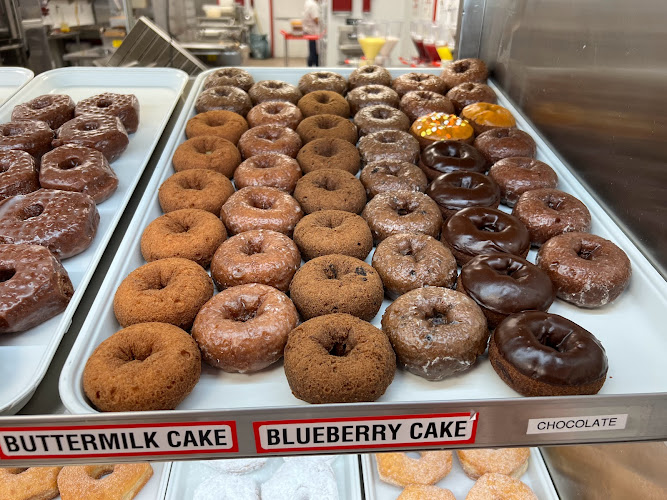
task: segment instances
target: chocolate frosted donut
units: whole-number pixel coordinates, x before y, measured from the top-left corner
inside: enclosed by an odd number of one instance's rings
[[[126,130],[117,116],[105,114],[88,114],[79,116],[67,122],[56,131],[56,137],[52,142],[52,147],[59,147],[66,144],[88,147],[102,152],[108,161],[112,162],[122,154],[130,143]]]
[[[365,166],[360,175],[360,180],[364,184],[369,200],[379,193],[391,191],[417,191],[424,192],[428,183],[426,176],[418,167],[411,163],[394,161],[381,160],[369,163]]]
[[[442,222],[442,217],[437,204],[424,193],[408,191],[392,191],[378,194],[367,204],[361,215],[369,223],[375,242],[379,242],[391,235],[401,233],[423,233],[437,238],[440,233]]]
[[[366,85],[355,88],[349,92],[346,98],[349,104],[351,115],[355,116],[358,111],[368,106],[383,104],[391,107],[398,108],[400,100],[398,93],[389,87],[381,85]]]
[[[449,90],[446,95],[453,105],[457,114],[461,112],[463,108],[471,104],[482,102],[495,104],[497,101],[497,97],[494,91],[487,85],[483,83],[473,82],[465,82],[454,87]]]
[[[541,269],[522,258],[504,253],[478,255],[463,266],[457,282],[457,290],[471,297],[480,307],[486,316],[489,328],[493,329],[508,315],[528,310],[547,311],[555,298],[555,290],[549,277]]]
[[[442,227],[442,242],[449,247],[459,264],[464,265],[477,255],[501,252],[519,256],[525,258],[530,248],[530,237],[527,229],[519,220],[512,216],[496,209],[483,207],[471,207],[462,210],[449,218]]]
[[[235,170],[241,162],[241,155],[235,145],[229,141],[220,137],[212,136],[197,136],[184,142],[178,146],[172,158],[172,163],[175,171],[179,172],[191,169],[203,169],[215,171],[231,178]]]
[[[46,122],[35,120],[19,120],[0,125],[0,151],[19,150],[27,152],[39,161],[42,155],[50,150],[54,134]]]
[[[412,373],[428,380],[441,380],[454,374],[471,368],[478,358],[486,349],[489,334],[484,315],[475,302],[464,294],[442,287],[428,287],[412,290],[397,298],[386,310],[382,318],[382,328],[389,338],[397,357],[397,365]]]
[[[216,70],[207,76],[204,82],[204,89],[208,89],[213,87],[228,86],[237,87],[247,93],[254,83],[253,77],[245,70],[238,68],[229,67]]]
[[[199,136],[215,136],[220,137],[229,141],[236,145],[242,134],[248,130],[248,124],[242,115],[226,110],[214,110],[203,113],[197,114],[187,122],[185,132],[188,139]]]
[[[255,83],[248,92],[253,104],[257,105],[259,103],[267,101],[286,101],[296,105],[302,96],[301,91],[295,86],[282,81],[270,80],[266,80]]]
[[[512,157],[526,157],[533,158],[536,154],[536,144],[530,135],[523,131],[515,128],[499,128],[484,132],[477,137],[474,142],[474,146],[480,151],[487,161],[487,165],[490,166],[502,159]]]
[[[138,128],[139,124],[140,107],[139,102],[135,95],[131,94],[118,94],[106,92],[80,101],[76,104],[75,111],[75,116],[91,114],[105,114],[115,116],[120,119],[128,134],[136,132]]]
[[[234,193],[234,188],[229,179],[222,174],[210,170],[200,169],[191,169],[176,173],[164,181],[158,191],[158,199],[163,212],[167,213],[176,210],[189,208],[205,210],[217,216],[226,200]]]
[[[445,219],[453,215],[460,210],[473,206],[498,208],[500,199],[500,189],[493,179],[485,175],[475,172],[455,171],[436,178],[425,191],[439,206]]]
[[[455,87],[463,83],[470,82],[485,83],[488,76],[488,71],[485,64],[482,60],[473,58],[457,60],[445,66],[440,76],[448,89]]]
[[[346,314],[330,314],[306,321],[290,333],[284,355],[285,374],[294,396],[310,403],[340,403],[374,401],[383,395],[393,379],[396,367],[396,359],[386,335],[372,325]]]
[[[358,126],[360,137],[374,132],[386,130],[398,130],[407,131],[410,127],[411,122],[405,113],[387,105],[375,105],[368,106],[360,110],[355,116],[353,122]]]
[[[294,192],[294,196],[301,206],[306,214],[310,214],[319,210],[341,210],[357,214],[361,212],[366,204],[366,196],[364,187],[358,179],[347,171],[336,169],[320,169],[307,174],[298,181]]]
[[[250,127],[257,127],[263,125],[275,125],[295,129],[303,119],[303,115],[300,109],[293,104],[285,101],[267,101],[258,104],[249,111],[246,118]]]
[[[40,245],[14,244],[0,244],[0,333],[22,332],[40,324],[65,310],[74,292],[69,276],[59,260],[46,248]]]
[[[377,161],[388,161],[416,163],[420,153],[419,143],[411,135],[406,132],[397,130],[389,130],[372,133],[363,137],[359,140],[358,149],[363,163],[366,164]]]
[[[343,139],[333,138],[322,138],[311,141],[302,147],[296,158],[305,174],[309,173],[316,170],[325,169],[340,169],[355,174],[359,171],[360,163],[360,157],[357,148],[349,142]]]
[[[438,94],[443,94],[446,89],[445,83],[441,79],[434,75],[423,73],[413,72],[401,75],[395,79],[392,84],[392,88],[402,97],[407,93],[411,91],[419,91],[424,90],[434,92]]]
[[[238,148],[244,159],[249,158],[254,155],[270,153],[280,153],[295,158],[302,145],[302,142],[299,136],[294,130],[278,125],[260,125],[249,130],[242,135],[238,143]]]
[[[299,100],[298,104],[299,108],[305,117],[313,116],[319,114],[331,114],[340,116],[344,118],[349,118],[350,114],[350,106],[344,97],[336,92],[325,90],[318,90],[307,94]]]
[[[255,229],[270,229],[291,236],[294,228],[304,214],[299,204],[293,197],[281,190],[273,187],[254,186],[244,188],[233,194],[223,206],[220,215],[226,227],[232,234],[236,234]]]
[[[38,120],[47,123],[50,128],[55,130],[74,117],[74,113],[75,105],[70,96],[62,94],[45,94],[37,97],[27,102],[14,107],[11,117],[12,121],[21,120]]]
[[[273,364],[281,358],[289,333],[298,323],[298,316],[293,304],[285,294],[269,286],[260,284],[246,284],[224,290],[208,302],[198,314],[192,329],[192,336],[200,348],[203,360],[208,364],[227,372],[250,373],[259,371]]]
[[[425,90],[409,91],[401,98],[400,105],[400,110],[405,113],[412,122],[421,117],[433,112],[439,112],[447,114],[454,113],[454,107],[448,98],[443,96],[439,93]]]
[[[489,357],[491,364],[496,372],[504,382],[522,395],[531,397],[597,394],[605,382],[608,366],[606,354],[598,339],[585,329],[561,316],[539,311],[530,311],[513,315],[504,320],[495,330],[489,346]]]
[[[631,273],[630,261],[624,251],[610,241],[595,235],[584,233],[566,233],[552,238],[541,247],[536,258],[536,264],[546,272],[554,284],[558,297],[579,307],[592,308],[603,306],[615,300],[629,284]]]
[[[527,228],[530,234],[531,242],[534,246],[540,246],[554,236],[568,232],[589,232],[591,224],[591,215],[587,208],[580,200],[569,194],[555,189],[538,189],[529,191],[521,195],[512,212]]]
[[[521,157],[509,157],[498,161],[490,168],[488,175],[496,181],[500,188],[501,192],[501,202],[506,205],[511,207],[515,205],[519,198],[524,192],[544,188],[556,188],[558,181],[558,177],[554,170],[547,164],[533,158]]]
[[[300,123],[296,130],[304,144],[317,139],[324,138],[339,138],[347,141],[356,146],[358,136],[357,127],[350,120],[336,115],[322,114],[312,116],[305,119]]]
[[[450,251],[443,246],[439,241],[427,235],[421,234],[400,233],[390,236],[378,244],[371,263],[382,279],[387,296],[393,299],[414,289],[426,286],[431,286],[452,288],[456,282],[457,268],[456,262]]]
[[[344,95],[347,89],[347,81],[340,75],[330,71],[316,71],[304,75],[299,79],[298,86],[299,90],[305,95],[311,92],[323,90],[332,91],[342,95]]]
[[[373,85],[390,86],[392,81],[391,74],[384,67],[376,65],[368,65],[354,69],[348,78],[348,86],[350,90],[359,87],[369,85]]]
[[[355,214],[340,210],[320,210],[304,217],[297,225],[294,232],[294,241],[300,249],[303,259],[307,261],[324,255],[339,254],[350,256],[362,260],[366,258],[372,249],[373,243],[370,229],[363,218]]]
[[[0,151],[0,201],[13,196],[30,193],[39,189],[40,187],[38,180],[38,171],[33,157],[25,151],[17,150],[9,150],[5,151]]]
[[[513,116],[509,110],[496,104],[479,102],[467,106],[461,111],[460,116],[468,121],[473,128],[476,134],[480,134],[486,131],[498,128],[510,128],[516,126],[516,122]]]
[[[261,186],[274,187],[280,189],[289,193],[293,192],[297,182],[302,177],[302,172],[298,162],[294,159],[286,155],[277,153],[265,153],[252,156],[239,165],[234,174],[234,181],[237,188],[240,189],[251,186]]]
[[[211,274],[216,285],[219,290],[249,283],[258,283],[276,288],[282,292],[286,292],[294,274],[301,264],[301,257],[296,245],[290,238],[281,233],[270,230],[250,230],[234,236],[220,245],[215,254],[211,263]]]
[[[308,261],[297,271],[290,285],[290,295],[302,318],[306,319],[333,313],[347,313],[370,322],[381,307],[384,294],[382,282],[377,272],[368,264],[358,259],[344,255],[325,255]]]
[[[42,159],[39,176],[39,182],[44,189],[61,189],[59,190],[81,192],[90,196],[97,204],[106,200],[116,191],[118,184],[118,178],[109,165],[103,154],[97,150],[81,146],[69,145],[64,145],[45,154]]]
[[[195,109],[197,113],[201,113],[216,110],[225,110],[233,112],[245,117],[252,107],[253,103],[247,93],[240,89],[232,86],[221,86],[219,87],[213,87],[203,91],[197,98],[195,102]]]
[[[66,191],[41,189],[25,195],[18,195],[0,202],[0,244],[38,244],[47,247],[57,258],[64,259],[82,252],[90,246],[96,233],[100,218],[94,201],[86,194]]]

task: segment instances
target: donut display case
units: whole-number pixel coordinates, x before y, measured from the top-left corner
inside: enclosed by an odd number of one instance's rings
[[[19,67],[0,67],[0,106],[2,105],[19,90],[23,87],[34,77],[34,73],[30,69]]]

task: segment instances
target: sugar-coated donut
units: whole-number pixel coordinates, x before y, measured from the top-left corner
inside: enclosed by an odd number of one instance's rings
[[[388,70],[381,66],[375,65],[367,65],[354,69],[348,78],[348,86],[350,90],[362,86],[375,84],[374,85],[390,86],[392,80],[391,75]]]
[[[335,476],[330,466],[326,463],[308,462],[285,462],[278,469],[271,478],[261,485],[261,500],[285,500],[289,499],[310,500],[339,500],[339,494]]]
[[[471,104],[479,102],[484,102],[493,104],[497,103],[497,97],[493,89],[484,83],[472,82],[465,82],[454,87],[449,90],[446,95],[453,105],[456,113],[460,113],[462,109]]]
[[[172,159],[172,163],[175,171],[178,172],[191,169],[201,169],[212,170],[231,178],[235,170],[241,162],[241,155],[235,145],[231,142],[220,137],[212,136],[197,136],[184,142],[177,147]]]
[[[215,470],[227,474],[237,474],[239,475],[251,473],[264,467],[270,459],[261,457],[260,458],[240,459],[227,459],[211,460],[201,461],[202,464]]]
[[[298,84],[299,90],[305,95],[311,92],[324,90],[331,91],[344,95],[347,89],[347,83],[344,77],[336,73],[329,71],[324,71],[320,70],[315,72],[307,73],[300,77]]]
[[[195,105],[195,109],[197,113],[202,113],[214,110],[225,110],[233,112],[245,117],[252,107],[252,103],[251,99],[247,93],[240,89],[229,85],[221,85],[223,86],[211,87],[203,91],[197,98]]]
[[[31,467],[27,469],[21,468],[0,468],[0,497],[4,500],[50,500],[56,498],[59,494],[57,482],[57,478],[62,467]]]
[[[438,94],[443,94],[446,89],[446,85],[441,79],[434,75],[423,73],[413,72],[401,75],[394,79],[392,83],[392,87],[401,97],[411,91],[419,91],[424,90],[434,92]]]
[[[109,162],[116,160],[125,150],[129,143],[128,134],[120,119],[113,115],[97,114],[86,114],[78,116],[62,125],[56,132],[56,137],[52,142],[52,147],[59,147],[66,144],[88,147],[102,152]]]
[[[357,148],[352,144],[344,139],[334,138],[320,138],[309,142],[301,148],[296,158],[305,174],[321,169],[338,169],[345,170],[354,175],[359,171],[360,163],[360,157]]]
[[[200,483],[196,488],[193,495],[192,500],[260,500],[260,489],[258,483],[253,479],[249,477],[241,477],[224,473],[212,477]],[[234,460],[227,459],[216,462],[233,462]],[[210,461],[203,461],[204,465],[210,465]]]
[[[461,111],[460,116],[468,121],[473,128],[476,134],[480,134],[488,130],[499,128],[510,128],[516,126],[516,120],[508,109],[496,104],[479,102],[467,106]]]
[[[453,453],[449,451],[422,451],[419,459],[411,458],[405,453],[398,452],[392,453],[379,453],[375,454],[377,465],[378,475],[382,481],[398,486],[421,485],[433,485],[448,475],[451,470]]]
[[[302,95],[301,91],[295,86],[282,81],[270,80],[265,80],[255,83],[248,92],[249,95],[255,105],[262,102],[269,101],[286,101],[296,105]]]
[[[331,114],[340,116],[346,118],[350,118],[350,107],[346,99],[336,92],[325,90],[318,90],[307,94],[299,100],[298,105],[304,117],[308,117],[319,114]]]
[[[42,121],[34,120],[19,120],[0,125],[0,151],[17,150],[25,151],[39,161],[42,155],[50,150],[54,134],[48,124]],[[123,126],[118,122],[121,127]]]
[[[432,198],[439,205],[444,219],[453,215],[462,209],[475,206],[498,208],[500,200],[500,189],[492,178],[477,172],[455,171],[440,176],[433,180],[427,189],[426,194]]]
[[[499,160],[488,171],[489,177],[493,178],[500,187],[502,203],[510,207],[514,206],[524,192],[536,189],[556,188],[558,181],[558,176],[550,166],[541,161],[526,157],[510,157]]]
[[[327,114],[319,114],[304,119],[299,125],[296,131],[302,139],[303,145],[320,138],[339,138],[347,141],[356,146],[358,135],[357,126],[350,120],[337,115]]]
[[[456,500],[455,497],[451,491],[447,489],[443,489],[430,485],[408,485],[403,490],[397,499],[398,500]]]
[[[277,125],[295,130],[304,117],[300,109],[293,104],[285,101],[265,101],[254,106],[248,113],[246,118],[250,127],[255,127],[263,125]]]
[[[366,189],[367,197],[370,199],[380,193],[390,191],[416,191],[425,192],[428,182],[425,175],[420,168],[411,163],[387,160],[382,160],[369,163],[365,166],[360,175],[360,179]]]
[[[366,194],[362,183],[353,175],[345,170],[335,169],[319,169],[306,174],[298,181],[294,192],[294,196],[301,206],[306,214],[310,214],[319,210],[342,210],[358,214],[363,210],[366,203]]]
[[[225,85],[236,86],[247,93],[254,83],[254,79],[247,71],[240,68],[228,67],[215,70],[204,79],[204,89]]]
[[[13,196],[30,193],[39,189],[39,175],[35,160],[29,153],[19,150],[9,150],[5,151],[0,151],[0,201]]]
[[[245,118],[237,113],[225,110],[214,110],[202,113],[196,115],[187,122],[185,132],[188,139],[199,136],[217,136],[236,144],[243,133],[247,131],[249,127]]]
[[[486,158],[488,167],[503,159],[511,157],[525,157],[534,158],[537,150],[535,141],[529,134],[521,130],[514,128],[497,128],[482,133],[474,140],[474,147]]]
[[[55,130],[74,117],[74,113],[75,105],[70,96],[62,94],[45,94],[37,97],[27,102],[15,106],[12,112],[11,118],[13,121],[18,120],[38,120],[43,121],[48,124],[51,129]]]
[[[297,224],[294,233],[294,241],[297,245],[304,260],[308,260],[325,255],[336,254],[347,255],[362,260],[366,258],[372,249],[373,243],[371,231],[364,219],[356,214],[340,210],[320,210],[306,216]]]
[[[489,473],[479,478],[475,484],[469,491],[465,500],[489,500],[489,498],[501,498],[505,500],[538,500],[538,498],[528,486],[519,480],[505,474]]]
[[[441,113],[450,114],[454,113],[454,106],[447,97],[435,92],[425,90],[409,91],[401,98],[400,105],[400,110],[404,112],[409,118],[411,123],[421,117],[433,113]]]
[[[120,119],[128,134],[136,132],[139,125],[140,105],[136,96],[132,94],[119,94],[106,92],[82,100],[77,103],[74,112],[75,116],[90,114],[103,114],[115,116]]]
[[[234,188],[230,180],[223,174],[208,169],[189,169],[174,174],[165,180],[158,190],[158,198],[162,211],[166,213],[176,210],[189,208],[205,210],[219,216],[222,205],[234,192]]]
[[[446,85],[448,89],[467,82],[485,83],[488,76],[488,71],[484,62],[481,59],[470,58],[466,59],[459,59],[445,66],[440,76]]]
[[[407,131],[410,127],[411,121],[402,111],[390,106],[380,104],[378,105],[368,106],[359,111],[355,116],[353,121],[358,128],[360,136],[363,136],[375,132],[386,130],[396,130]]]
[[[416,163],[420,152],[420,147],[418,141],[405,131],[393,130],[387,130],[373,133],[360,138],[358,145],[358,149],[363,163],[367,164],[372,162],[385,160],[390,161]]]
[[[274,187],[289,193],[293,192],[297,182],[302,177],[302,170],[297,160],[286,155],[278,153],[265,153],[252,156],[240,164],[234,173],[234,182],[238,190],[245,187],[258,186]]]
[[[483,475],[489,473],[497,473],[509,475],[517,479],[527,471],[530,454],[530,448],[496,448],[494,449],[473,449],[457,450],[457,456],[466,475],[471,479],[476,480]]]
[[[63,467],[57,481],[61,496],[61,500],[107,500],[113,498],[128,500],[134,499],[153,475],[153,469],[149,463],[137,463],[135,464],[110,464]]]
[[[373,84],[361,86],[355,88],[349,92],[346,98],[350,107],[350,114],[354,117],[359,111],[365,107],[375,105],[386,105],[395,108],[399,108],[400,99],[399,94],[388,86]]]
[[[83,372],[82,383],[84,392],[94,406],[101,411],[145,411],[175,409],[192,390],[198,381],[201,373],[201,355],[196,343],[188,333],[173,325],[164,323],[139,323],[118,331],[101,343],[95,350],[87,361]]]
[[[241,136],[238,143],[238,149],[242,156],[246,159],[258,154],[275,153],[280,153],[295,158],[302,145],[301,139],[297,133],[290,128],[278,125],[261,125],[250,129]]]

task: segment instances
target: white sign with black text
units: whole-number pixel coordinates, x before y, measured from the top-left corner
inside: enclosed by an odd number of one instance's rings
[[[526,434],[536,434],[589,431],[618,430],[625,429],[627,421],[628,414],[617,414],[615,415],[606,415],[571,417],[563,417],[547,418],[529,419]]]

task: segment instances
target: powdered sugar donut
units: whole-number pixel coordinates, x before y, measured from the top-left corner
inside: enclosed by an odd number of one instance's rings
[[[232,459],[212,460],[201,462],[206,466],[224,473],[233,474],[248,474],[265,466],[269,458],[255,458],[253,459]]]
[[[324,462],[300,461],[293,460],[284,463],[269,480],[261,485],[261,500],[337,500],[339,496],[335,476],[330,466]]]
[[[236,475],[220,474],[209,479],[200,484],[196,489],[193,496],[193,500],[260,500],[259,487],[255,481],[249,478]]]
[[[289,456],[283,457],[285,462],[298,462],[302,463],[306,462],[319,463],[325,463],[331,465],[335,461],[338,456],[336,455],[314,455],[312,456]]]

